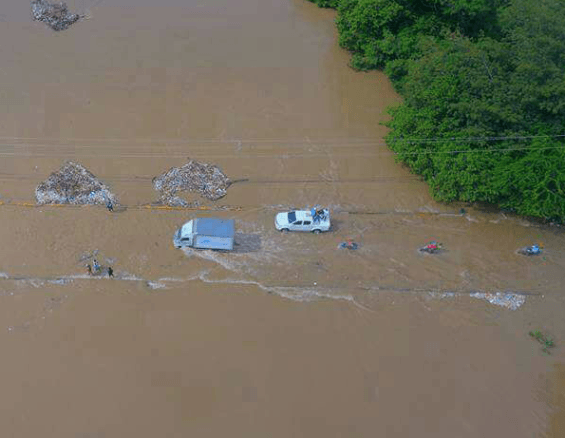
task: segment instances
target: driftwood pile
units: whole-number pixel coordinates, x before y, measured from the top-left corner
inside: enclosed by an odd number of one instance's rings
[[[65,30],[70,27],[70,26],[84,17],[78,14],[69,13],[66,3],[63,2],[59,3],[50,3],[46,0],[33,0],[31,3],[31,9],[33,20],[41,21],[45,23],[55,31],[60,31]]]
[[[153,179],[153,183],[154,189],[160,193],[160,200],[164,205],[185,207],[190,205],[187,201],[177,196],[177,193],[183,191],[196,192],[206,199],[214,201],[221,198],[226,195],[227,189],[231,184],[230,180],[221,170],[218,166],[191,160],[181,167],[173,167],[161,175]]]
[[[104,205],[108,205],[109,202],[114,205],[118,203],[115,195],[110,192],[109,187],[104,184],[99,180],[90,172],[80,164],[72,162],[66,162],[58,171],[54,172],[44,181],[38,185],[35,191],[36,200],[38,204],[74,204],[79,205],[88,204],[92,205],[97,204]]]

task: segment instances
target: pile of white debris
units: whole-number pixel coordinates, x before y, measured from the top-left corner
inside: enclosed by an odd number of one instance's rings
[[[469,295],[473,298],[486,300],[487,301],[494,305],[504,307],[510,310],[516,310],[522,306],[526,302],[526,297],[524,294],[507,292],[485,293],[487,292],[474,292]]]
[[[164,205],[186,207],[192,204],[178,196],[177,193],[182,191],[195,192],[206,199],[214,201],[219,199],[226,195],[227,189],[231,184],[230,180],[222,171],[218,166],[211,164],[198,162],[194,160],[188,160],[190,161],[181,167],[173,167],[161,175],[153,179],[153,183],[154,189],[160,193],[160,200]],[[198,205],[198,201],[194,201],[192,205]]]
[[[70,13],[65,2],[55,3],[50,3],[46,0],[33,0],[31,3],[31,10],[33,19],[39,21],[46,23],[52,29],[56,31],[61,31],[66,29],[76,22],[85,17],[78,14]]]
[[[37,186],[35,192],[36,200],[38,204],[74,204],[78,205],[87,204],[96,204],[107,205],[109,202],[114,205],[118,204],[116,196],[110,192],[109,187],[104,184],[99,180],[90,172],[80,164],[72,162],[66,162],[58,171],[54,172],[44,181]]]

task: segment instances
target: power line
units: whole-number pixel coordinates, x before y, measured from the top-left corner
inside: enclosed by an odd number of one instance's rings
[[[328,155],[328,153],[320,152],[313,153],[308,151],[302,152],[275,154],[271,154],[266,152],[261,154],[242,154],[237,152],[230,154],[224,154],[220,155],[191,153],[187,151],[183,153],[109,153],[103,153],[102,151],[87,153],[78,153],[75,151],[70,151],[65,153],[59,152],[48,152],[44,151],[40,154],[29,152],[0,152],[0,156],[27,157],[25,158],[38,157],[53,157],[58,156],[63,157],[76,156],[87,157],[136,158],[166,158],[171,159],[186,158],[190,156],[196,157],[223,158],[289,158],[298,157],[300,158],[322,156],[326,157],[339,156],[355,157],[360,156],[387,156],[410,155],[449,155],[467,153],[480,154],[484,154],[496,152],[508,152],[530,150],[542,150],[565,149],[565,145],[558,146],[538,147],[533,146],[514,148],[480,149],[441,151],[394,152],[375,152],[353,153],[345,151],[339,154]]]
[[[392,142],[424,143],[431,142],[475,142],[488,141],[525,140],[548,138],[561,138],[565,137],[565,134],[559,134],[555,135],[546,135],[524,136],[506,136],[474,137],[460,137],[440,138],[436,137],[428,138],[393,138]]]
[[[98,139],[78,138],[52,139],[36,137],[0,137],[0,140],[28,141],[41,140],[75,142],[102,142],[102,144],[64,144],[36,143],[18,144],[0,143],[0,155],[17,157],[22,156],[30,157],[79,155],[86,157],[141,158],[185,158],[187,154],[196,155],[193,147],[185,151],[171,151],[167,152],[131,150],[132,147],[139,148],[139,143],[150,145],[156,143],[161,143],[165,146],[171,145],[212,144],[230,144],[236,147],[236,152],[229,154],[214,155],[209,152],[210,146],[205,147],[206,151],[204,155],[211,158],[256,157],[260,154],[247,154],[241,153],[245,142],[245,148],[268,145],[273,146],[280,144],[287,148],[291,147],[295,148],[299,147],[342,148],[387,146],[383,139],[365,138],[345,138],[313,139],[306,137],[300,140],[288,139],[213,139],[209,138],[197,139],[168,139],[116,138],[112,139],[104,138]],[[442,138],[396,138],[392,140],[391,145],[414,144],[418,143],[431,144],[437,144],[449,142],[474,142],[517,141],[547,138],[565,138],[565,133],[556,135],[517,136]],[[533,150],[540,150],[563,149],[565,145],[540,147],[531,146],[489,149],[476,149],[441,151],[434,150],[430,151],[380,152],[353,153],[349,151],[343,153],[349,156],[433,155],[439,154],[443,155],[467,153],[485,153]],[[271,154],[266,151],[261,154],[270,158],[283,158],[312,156],[328,156],[328,150],[321,152],[310,150],[298,153]],[[127,147],[130,151],[112,152],[106,152],[105,149],[113,148],[112,142],[133,142],[138,144],[120,145],[121,148]],[[44,148],[40,154],[31,152],[18,151],[18,146],[32,148]],[[97,151],[89,154],[80,150],[91,149]],[[66,148],[73,148],[69,151],[60,151]],[[6,149],[13,149],[9,153]]]
[[[88,157],[92,158],[101,157],[107,157],[116,159],[125,158],[150,158],[179,159],[196,158],[213,159],[256,158],[270,158],[274,159],[287,158],[299,158],[328,157],[327,153],[320,152],[314,153],[310,152],[300,152],[277,154],[265,153],[257,154],[243,154],[239,153],[225,154],[190,153],[189,151],[182,153],[118,153],[98,151],[87,152],[83,153],[74,151],[66,152],[44,152],[40,153],[26,152],[0,152],[0,156],[14,157],[39,158],[43,157],[47,158],[56,157]],[[342,152],[331,154],[331,157],[350,156],[356,157],[365,156],[377,156],[382,155],[387,156],[396,155],[393,153],[371,153],[373,152],[355,153]]]
[[[43,140],[80,142],[87,141],[116,142],[169,143],[167,144],[180,143],[184,144],[199,143],[233,144],[244,143],[259,143],[270,144],[274,143],[307,144],[326,144],[338,142],[354,143],[359,142],[371,144],[379,144],[386,145],[382,137],[339,137],[312,139],[308,137],[303,137],[298,139],[282,138],[251,138],[247,139],[237,138],[228,139],[214,138],[103,138],[90,138],[70,137],[66,138],[50,137],[18,137],[0,136],[0,140]],[[526,140],[547,138],[564,138],[565,134],[549,135],[507,136],[465,137],[435,137],[413,138],[396,137],[392,139],[392,143],[425,143],[434,142],[438,143],[447,142],[468,142],[520,140]]]
[[[473,153],[482,153],[499,152],[510,151],[533,150],[541,150],[560,149],[564,149],[565,145],[560,146],[542,147],[532,147],[512,148],[490,149],[478,149],[466,150],[444,151],[431,151],[409,152],[394,152],[393,155],[423,155],[446,154]]]
[[[18,137],[0,136],[0,140],[32,141],[39,140],[43,141],[72,142],[122,142],[141,143],[152,144],[154,143],[181,144],[210,143],[223,144],[258,143],[269,144],[277,143],[302,144],[314,144],[321,143],[326,144],[339,142],[352,143],[371,143],[380,142],[384,144],[382,137],[341,137],[312,139],[305,137],[297,139],[287,138],[251,138],[247,139],[235,138],[230,139],[214,138],[122,138],[77,138],[69,137],[65,138],[53,137]]]
[[[27,142],[25,143],[0,143],[0,148],[7,149],[12,149],[21,147],[38,148],[46,148],[61,149],[66,148],[79,149],[88,149],[92,148],[101,149],[112,149],[116,148],[125,149],[146,149],[158,147],[164,147],[168,149],[173,149],[185,152],[196,150],[208,150],[221,148],[224,150],[231,147],[239,151],[244,149],[258,150],[256,149],[274,150],[292,148],[316,149],[325,148],[364,148],[382,146],[387,146],[387,144],[374,142],[370,143],[360,142],[322,143],[306,143],[276,142],[254,143],[247,144],[239,143],[198,143],[197,147],[190,143],[178,144],[171,144],[163,142],[133,144],[97,143],[82,144],[78,143],[60,143],[56,144],[48,143],[35,143]]]
[[[310,183],[314,184],[318,183],[339,184],[364,183],[392,183],[405,180],[418,181],[422,178],[417,175],[410,175],[408,176],[375,176],[368,178],[341,178],[337,179],[327,178],[281,179],[267,179],[244,177],[246,178],[234,178],[233,184],[301,184]],[[99,179],[107,181],[133,183],[137,183],[145,181],[149,182],[153,180],[156,176],[140,175],[120,175],[109,174],[105,175],[100,175]],[[31,173],[23,174],[0,172],[0,180],[10,181],[27,180],[36,181],[40,179],[40,175]]]

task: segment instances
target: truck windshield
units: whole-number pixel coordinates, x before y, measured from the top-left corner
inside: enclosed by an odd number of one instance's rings
[[[296,216],[295,212],[292,212],[288,213],[288,222],[291,223],[295,222],[296,220]]]

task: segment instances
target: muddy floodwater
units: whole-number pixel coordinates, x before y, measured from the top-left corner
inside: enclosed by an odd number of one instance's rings
[[[31,19],[27,1],[6,0],[0,13],[0,343],[0,436],[7,437],[107,438],[112,437],[446,437],[565,437],[565,293],[565,237],[560,228],[540,225],[490,209],[434,203],[425,184],[400,165],[384,144],[386,108],[400,101],[386,77],[380,72],[360,73],[348,69],[348,54],[338,48],[333,13],[301,0],[68,0],[69,10],[89,17],[58,33]],[[220,201],[202,201],[207,210],[150,208],[158,198],[150,181],[171,167],[184,165],[188,158],[218,165],[235,182]],[[34,188],[67,160],[80,163],[110,187],[122,204],[111,213],[102,206],[35,206]],[[236,219],[236,249],[232,253],[174,249],[171,237],[178,226],[197,215]],[[323,205],[332,211],[333,231],[321,234],[281,234],[274,229],[274,215],[289,208]],[[114,269],[114,278],[88,276],[85,266],[93,258]],[[520,300],[516,311],[486,301],[496,292],[511,293]],[[539,329],[555,338],[555,346],[549,355],[527,333]],[[432,239],[444,243],[445,251],[434,256],[416,250]],[[544,245],[538,257],[521,257],[515,250],[533,243]],[[360,244],[357,250],[338,249],[338,245],[349,238]]]

